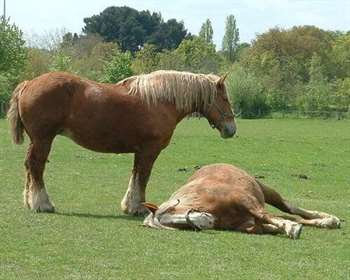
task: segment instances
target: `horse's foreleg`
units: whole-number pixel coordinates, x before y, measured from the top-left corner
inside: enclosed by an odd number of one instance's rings
[[[148,212],[147,209],[140,203],[145,202],[145,192],[146,186],[148,182],[154,162],[159,154],[159,151],[152,153],[136,153],[134,160],[134,166],[131,177],[129,183],[127,191],[121,203],[121,207],[123,212],[129,214],[136,215],[140,215],[144,214]]]
[[[301,233],[302,227],[302,225],[296,222],[276,216],[272,214],[267,213],[264,209],[260,209],[256,208],[257,209],[248,209],[251,214],[255,217],[259,224],[263,225],[262,230],[267,233],[270,231],[277,233],[279,232],[284,233],[290,238],[294,239],[298,239]]]
[[[51,141],[48,142],[35,142],[30,144],[25,162],[25,166],[27,175],[25,187],[24,192],[24,202],[27,207],[38,212],[54,212],[54,205],[50,202],[49,197],[46,191],[43,179],[43,174],[45,166],[46,161],[51,147]]]

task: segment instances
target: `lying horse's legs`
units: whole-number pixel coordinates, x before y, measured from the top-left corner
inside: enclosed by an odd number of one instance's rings
[[[279,193],[272,189],[259,182],[259,184],[264,194],[265,199],[266,203],[270,204],[274,206],[284,212],[291,214],[297,215],[303,218],[299,220],[305,222],[302,224],[314,225],[319,227],[328,228],[340,228],[340,220],[335,216],[327,213],[309,210],[297,207],[293,205],[289,202],[282,198]],[[315,220],[310,223],[306,223],[305,220]]]
[[[245,232],[258,233],[285,233],[289,237],[293,239],[298,239],[301,233],[302,225],[293,221],[288,220],[278,217],[267,212],[264,208],[263,202],[255,196],[251,196],[247,195],[244,199],[239,200],[239,204],[237,204],[242,210],[245,209],[254,219],[253,223],[250,218],[242,225],[246,225]],[[238,228],[238,230],[242,231],[242,228]]]
[[[44,185],[43,176],[45,165],[51,146],[52,140],[48,141],[34,141],[29,146],[27,155],[25,161],[26,175],[26,182],[24,192],[24,202],[27,207],[38,212],[54,212],[54,207],[50,201]]]
[[[272,233],[270,232],[279,233],[284,233],[289,237],[293,239],[298,239],[301,233],[302,227],[302,225],[296,222],[281,218],[268,213],[265,211],[254,211],[254,210],[250,212],[260,221],[263,226],[263,230],[267,233]]]
[[[319,218],[313,218],[307,219],[295,216],[291,216],[283,215],[284,216],[279,216],[284,218],[307,226],[311,226],[321,228],[339,228],[340,226],[340,222],[338,218],[330,215],[328,216],[323,216]],[[317,212],[315,211],[311,211],[302,209],[303,211],[312,212]],[[318,212],[317,216],[320,213],[327,215],[329,214]]]
[[[140,203],[145,202],[145,191],[147,183],[149,179],[154,162],[159,154],[160,150],[152,153],[148,152],[141,152],[135,154],[134,162],[134,166],[127,190],[121,203],[121,207],[123,212],[128,214],[137,215],[148,213],[147,212],[146,208]]]
[[[285,233],[284,230],[274,225],[270,224],[267,224],[257,223],[251,226],[239,229],[241,231],[243,231],[247,233],[256,234],[277,234],[281,233],[281,234]]]

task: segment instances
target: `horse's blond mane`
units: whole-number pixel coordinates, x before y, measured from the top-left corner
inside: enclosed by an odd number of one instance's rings
[[[178,110],[187,111],[200,109],[207,110],[209,106],[216,97],[217,91],[217,86],[216,82],[220,79],[218,76],[211,74],[197,74],[185,72],[160,70],[151,73],[131,77],[119,82],[122,83],[128,82],[129,90],[129,95],[137,95],[149,105],[161,102],[168,102],[174,104]]]

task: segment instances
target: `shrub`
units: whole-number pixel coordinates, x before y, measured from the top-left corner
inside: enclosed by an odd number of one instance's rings
[[[103,73],[102,75],[101,82],[110,83],[117,83],[117,82],[126,78],[133,75],[133,72],[131,67],[132,61],[132,57],[131,53],[127,51],[128,52],[115,51],[110,61],[106,61],[104,67]]]
[[[52,58],[51,64],[49,68],[50,71],[63,71],[72,72],[72,58],[68,55],[63,52],[63,51],[60,50],[56,52]]]
[[[259,79],[252,74],[247,72],[241,67],[239,65],[235,65],[234,71],[230,74],[228,81],[228,89],[233,99],[234,108],[236,112],[240,113],[243,118],[255,118],[264,116],[268,114],[270,110],[269,106],[267,105],[267,101],[264,88]]]

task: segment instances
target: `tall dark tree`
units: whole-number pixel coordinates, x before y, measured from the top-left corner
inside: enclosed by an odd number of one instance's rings
[[[177,22],[176,19],[171,19],[166,22],[161,21],[156,31],[148,37],[146,42],[153,44],[157,46],[158,50],[165,49],[176,49],[182,41],[182,40],[188,36],[187,31],[184,26],[183,22]]]
[[[236,21],[235,17],[233,15],[229,15],[226,19],[225,34],[223,39],[222,48],[228,59],[233,62],[235,59],[235,55],[238,47],[239,37],[239,29],[237,28]]]
[[[159,49],[174,49],[180,44],[183,38],[188,34],[182,22],[178,22],[174,19],[164,22],[160,13],[151,13],[148,11],[142,11],[140,12],[132,8],[124,6],[125,7],[108,7],[100,14],[84,19],[85,26],[83,30],[87,35],[92,33],[99,34],[107,42],[113,41],[118,43],[123,51],[128,50],[134,52],[138,50],[146,43],[154,44]]]
[[[209,43],[213,43],[213,30],[212,25],[210,19],[208,19],[202,24],[201,29],[199,33],[199,37],[201,37],[205,42]]]

